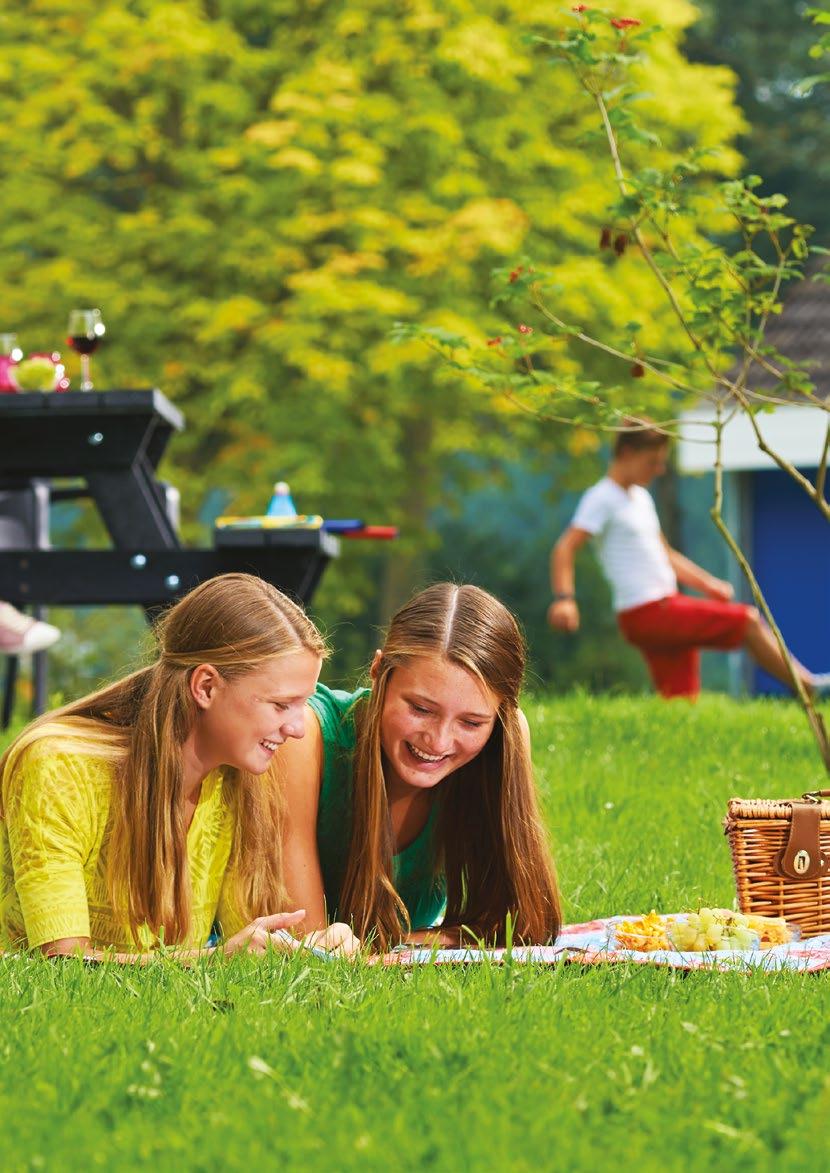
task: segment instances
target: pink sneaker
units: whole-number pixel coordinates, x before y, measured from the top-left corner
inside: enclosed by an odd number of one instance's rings
[[[54,644],[61,636],[60,630],[52,625],[26,616],[8,603],[0,603],[0,654],[13,655],[38,652]]]

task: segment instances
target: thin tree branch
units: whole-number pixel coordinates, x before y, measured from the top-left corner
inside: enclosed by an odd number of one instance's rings
[[[634,354],[628,354],[593,337],[579,330],[574,330],[548,308],[534,292],[532,301],[539,312],[568,336],[574,337],[588,345],[618,359],[630,363],[638,363],[662,381],[678,390],[695,395],[702,394],[699,389],[683,382],[661,369],[645,356]]]
[[[769,317],[770,310],[768,308],[761,316],[754,332],[755,334],[754,344],[748,339],[744,346],[745,352],[737,383],[744,388],[753,360],[753,353],[762,340]],[[780,289],[783,267],[786,254],[782,255],[776,241],[776,247],[779,257],[772,294],[773,303]],[[747,286],[746,293],[746,309],[747,333],[751,333],[751,308],[749,300],[751,291]]]
[[[689,339],[693,347],[703,358],[713,378],[719,379],[718,373],[714,368],[703,344],[691,328],[673,289],[657,265],[640,229],[635,226],[633,234],[640,250],[655,278],[662,288],[672,307],[679,323]],[[628,195],[626,178],[619,153],[615,134],[611,124],[606,104],[601,94],[592,94],[600,113],[611,153],[613,166],[618,185],[623,196]]]
[[[647,263],[666,294],[684,331],[697,351],[703,356],[712,377],[719,382],[724,381],[710,361],[703,342],[694,333],[688,323],[684,312],[670,284],[656,264],[638,226],[634,224],[632,228],[633,235]],[[746,357],[755,362],[779,381],[783,380],[784,374],[755,349],[763,334],[770,311],[766,311],[755,331],[756,341],[754,346],[748,339],[743,339],[729,323],[721,322],[745,352]],[[601,95],[590,89],[602,117],[617,182],[622,194],[627,195],[627,183],[615,136],[604,100]],[[654,226],[674,260],[680,264],[688,281],[694,283],[694,275],[677,253],[669,236],[650,215],[647,220]],[[773,296],[777,296],[782,278],[782,269],[788,250],[782,251],[776,239],[774,243],[779,257]],[[737,273],[727,264],[728,269],[739,285],[749,292]]]
[[[785,398],[769,394],[750,388],[744,391],[748,400],[757,401],[773,405],[790,407],[799,406],[799,400],[792,398]],[[812,396],[804,406],[811,406],[830,415],[830,404],[816,396],[813,400]]]
[[[815,482],[815,489],[817,497],[823,500],[828,461],[830,454],[830,421],[829,419],[825,432],[825,438]]]
[[[716,426],[715,488],[714,503],[710,512],[713,522],[736,559],[749,585],[754,601],[769,626],[784,662],[793,688],[804,710],[813,733],[826,771],[830,775],[830,742],[822,716],[816,710],[812,700],[799,675],[792,655],[774,618],[756,577],[745,555],[724,520],[722,510],[723,503],[722,418],[719,410]]]
[[[583,428],[587,430],[615,435],[625,432],[644,430],[656,431],[673,440],[679,439],[684,421],[676,418],[662,421],[656,421],[614,408],[610,409],[634,426],[625,427],[618,424],[604,424],[591,421],[575,420],[573,418],[541,412],[533,406],[523,403],[513,388],[502,388],[501,393],[506,400],[525,413],[546,421],[562,423]],[[688,439],[689,443],[709,443],[709,441]],[[566,396],[571,393],[563,390],[561,394]]]

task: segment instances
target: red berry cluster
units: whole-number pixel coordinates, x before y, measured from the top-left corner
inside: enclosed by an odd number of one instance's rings
[[[612,230],[608,227],[604,227],[601,232],[599,246],[601,250],[607,249],[613,247],[614,251],[618,256],[622,256],[625,252],[629,242],[628,233],[622,232],[613,237]]]
[[[642,21],[632,18],[611,18],[610,23],[616,29],[622,31],[640,26]],[[587,11],[591,7],[587,4],[580,4],[572,6],[573,13],[581,14]]]

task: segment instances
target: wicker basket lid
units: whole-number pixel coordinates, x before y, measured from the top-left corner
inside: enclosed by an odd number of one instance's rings
[[[727,818],[732,819],[744,818],[757,819],[789,819],[791,815],[791,804],[803,802],[803,797],[794,797],[790,799],[781,799],[777,800],[733,798],[729,800],[727,811]],[[830,819],[830,802],[825,801],[820,804],[822,821]]]

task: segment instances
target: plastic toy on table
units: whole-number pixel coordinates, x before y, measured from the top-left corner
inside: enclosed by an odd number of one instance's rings
[[[325,519],[319,515],[306,515],[302,514],[273,516],[268,514],[247,516],[225,515],[216,519],[215,526],[217,530],[250,530],[273,529],[285,530],[300,529],[320,529],[335,536],[351,539],[378,540],[394,540],[400,535],[396,526],[368,525],[357,519]]]
[[[354,532],[365,529],[365,524],[362,520],[356,519],[325,519],[323,523],[324,530],[339,535],[344,536]]]
[[[293,501],[288,483],[284,481],[274,483],[273,494],[266,512],[268,517],[297,517],[297,511]]]
[[[229,529],[243,530],[260,529],[319,529],[324,528],[323,519],[320,515],[304,515],[300,514],[275,516],[267,515],[237,516],[230,515],[218,517],[215,522],[215,527],[220,530]]]
[[[343,538],[356,539],[379,540],[394,540],[399,536],[399,532],[398,528],[394,526],[376,525],[365,525],[360,529],[350,530],[342,534]]]

